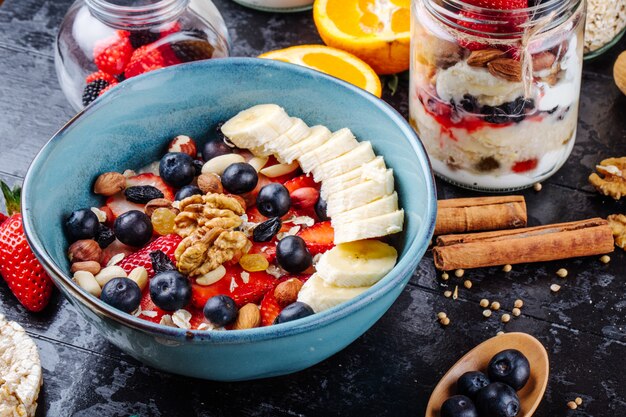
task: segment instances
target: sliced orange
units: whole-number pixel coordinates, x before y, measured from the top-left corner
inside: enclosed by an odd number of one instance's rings
[[[410,0],[315,0],[313,10],[315,23],[321,37],[327,45],[350,52],[365,61],[379,74],[391,74],[407,70],[409,66],[410,56]]]
[[[326,46],[320,45],[301,45],[273,51],[267,52],[258,57],[271,59],[305,66],[333,76],[355,85],[373,94],[378,97],[381,97],[382,90],[380,80],[375,71],[366,63],[357,57],[347,52]]]

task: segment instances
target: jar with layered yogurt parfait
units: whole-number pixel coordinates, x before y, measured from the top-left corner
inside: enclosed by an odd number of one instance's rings
[[[583,55],[583,31],[585,19],[585,0],[413,0],[411,34],[410,120],[426,147],[436,174],[448,181],[463,187],[486,191],[507,191],[528,187],[551,176],[561,167],[571,153],[576,135]],[[480,5],[501,5],[497,11]]]

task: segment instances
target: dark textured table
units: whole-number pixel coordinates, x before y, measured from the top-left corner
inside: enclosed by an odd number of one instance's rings
[[[427,254],[397,302],[372,329],[344,350],[316,366],[293,375],[259,381],[235,383],[209,382],[162,373],[144,366],[106,342],[57,292],[46,311],[31,315],[18,304],[3,281],[0,285],[0,312],[23,325],[39,346],[45,378],[37,416],[332,416],[423,416],[429,395],[437,381],[462,354],[500,330],[533,333],[548,349],[551,363],[548,389],[536,417],[574,416],[619,417],[626,416],[626,255],[618,249],[607,266],[596,257],[516,267],[506,275],[497,267],[466,272],[473,285],[468,291],[459,279],[441,282],[434,268],[431,255]],[[11,184],[20,183],[39,148],[74,114],[57,84],[53,60],[54,37],[70,0],[0,0],[0,177]],[[597,195],[585,180],[600,159],[626,155],[626,99],[612,83],[611,69],[618,52],[626,48],[625,39],[608,54],[585,67],[578,138],[571,159],[539,192],[525,191],[531,225],[582,219],[626,211],[626,205]],[[284,15],[260,13],[245,9],[227,0],[215,0],[230,29],[234,56],[254,56],[263,51],[304,43],[320,43],[310,13]],[[496,315],[486,321],[478,304],[480,299],[498,300],[509,313],[516,298],[524,299],[523,314],[504,326]],[[387,89],[384,98],[407,115],[407,81],[401,77],[400,87],[393,98]],[[440,198],[468,196],[473,194],[438,182]],[[445,310],[452,321],[446,329],[436,322],[435,314]],[[579,395],[585,401],[577,411],[570,411],[565,404]],[[459,298],[455,301],[444,297],[443,292],[459,284]],[[566,279],[558,278],[554,272],[563,266],[570,271]],[[552,282],[563,286],[557,294],[550,291]]]

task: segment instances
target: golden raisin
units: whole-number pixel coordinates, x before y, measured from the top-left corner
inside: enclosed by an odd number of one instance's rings
[[[239,262],[242,268],[247,271],[250,272],[265,271],[269,266],[267,259],[263,255],[259,254],[246,254],[240,258]]]
[[[151,219],[152,224],[155,231],[160,235],[165,235],[170,234],[174,232],[176,214],[168,208],[157,208],[153,213]]]

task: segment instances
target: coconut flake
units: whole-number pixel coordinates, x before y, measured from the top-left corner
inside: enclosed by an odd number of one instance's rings
[[[171,327],[176,327],[176,326],[173,321],[171,315],[165,314],[167,315],[163,315],[159,323],[159,324]]]
[[[247,284],[249,283],[250,275],[248,272],[244,271],[243,270],[240,274],[240,276],[242,280],[245,284]]]
[[[148,311],[141,311],[140,315],[143,315],[147,317],[152,318],[156,317],[159,314],[155,311],[151,310],[146,310]]]
[[[234,289],[238,287],[238,286],[236,282],[234,277],[231,278],[230,288],[231,289],[229,289],[231,293],[235,290]]]
[[[191,327],[190,320],[192,316],[190,312],[184,309],[179,309],[172,314],[172,320],[175,325],[180,328],[185,329],[190,329]]]
[[[91,209],[90,209],[97,217],[99,222],[101,223],[105,223],[107,219],[107,215],[106,212],[103,211],[96,207],[91,207]]]
[[[273,265],[269,265],[265,272],[273,276],[277,279],[278,279],[285,275],[287,272],[285,271],[281,268],[277,266]]]

